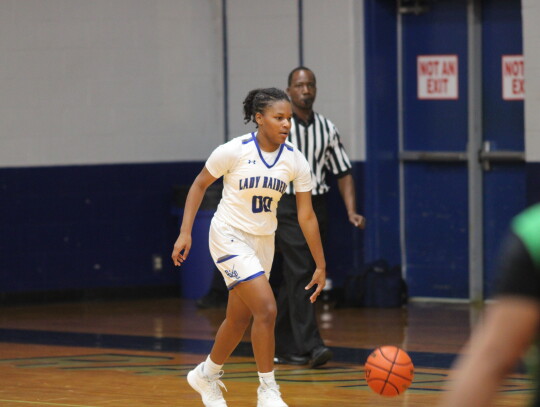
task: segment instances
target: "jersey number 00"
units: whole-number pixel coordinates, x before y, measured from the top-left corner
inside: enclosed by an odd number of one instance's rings
[[[271,197],[265,196],[267,197],[259,196],[253,196],[252,203],[252,212],[254,213],[269,212],[271,211],[271,204],[273,199]]]

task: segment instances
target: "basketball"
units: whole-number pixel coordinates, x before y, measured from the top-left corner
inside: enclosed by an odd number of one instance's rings
[[[365,364],[365,377],[368,385],[375,393],[385,396],[391,397],[396,396],[405,392],[412,382],[414,375],[414,366],[410,357],[405,351],[395,346],[382,346],[374,350],[368,357]]]

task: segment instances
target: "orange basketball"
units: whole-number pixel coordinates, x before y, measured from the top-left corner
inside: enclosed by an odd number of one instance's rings
[[[412,382],[414,375],[414,366],[408,354],[403,350],[395,346],[382,346],[374,350],[367,359],[365,365],[365,375],[367,383],[372,390],[381,395],[390,397],[398,395],[406,391]]]

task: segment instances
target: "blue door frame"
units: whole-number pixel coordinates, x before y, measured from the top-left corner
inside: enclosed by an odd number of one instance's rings
[[[519,0],[440,0],[432,3],[429,11],[420,15],[410,14],[398,16],[396,2],[391,0],[365,0],[366,40],[367,156],[365,169],[366,183],[366,213],[370,222],[366,234],[366,260],[384,257],[392,263],[402,263],[412,297],[471,299],[477,291],[484,297],[491,296],[496,254],[509,218],[526,204],[525,168],[523,163],[491,163],[489,172],[482,172],[478,161],[479,149],[483,141],[490,141],[494,150],[523,151],[523,101],[503,101],[501,94],[501,54],[521,54],[521,5]],[[458,55],[459,95],[458,100],[419,100],[417,85],[417,56],[434,54]],[[438,158],[434,160],[406,160],[404,153],[412,151],[433,152]],[[476,127],[480,129],[474,137],[475,145],[471,145],[471,135]],[[479,195],[475,202],[471,195]],[[475,56],[475,47],[481,51]]]

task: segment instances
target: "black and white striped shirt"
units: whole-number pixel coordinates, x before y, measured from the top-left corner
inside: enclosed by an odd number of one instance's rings
[[[351,172],[351,164],[349,159],[341,142],[339,134],[334,124],[323,116],[314,112],[312,118],[306,123],[293,114],[290,133],[288,139],[291,143],[295,144],[308,160],[314,179],[315,184],[311,195],[321,195],[327,193],[329,188],[326,182],[326,176],[328,171],[338,177],[344,176]],[[291,183],[285,193],[290,194],[294,193],[294,189]]]

